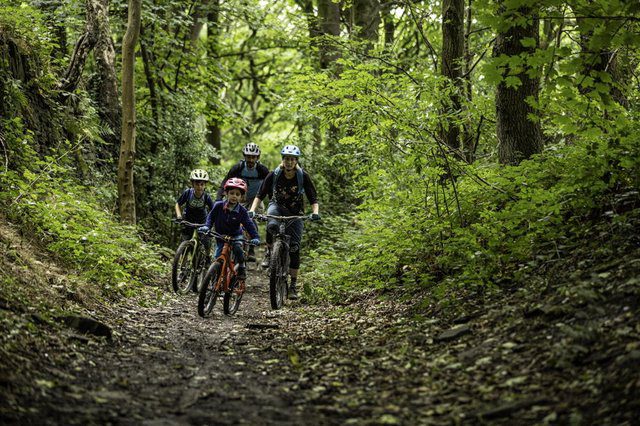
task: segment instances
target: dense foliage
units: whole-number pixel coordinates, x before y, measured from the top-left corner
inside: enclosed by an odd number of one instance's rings
[[[210,170],[212,192],[247,142],[258,142],[263,150],[262,161],[272,168],[279,162],[278,149],[286,142],[302,146],[302,164],[313,176],[321,196],[322,224],[307,227],[307,247],[313,255],[315,289],[351,287],[378,288],[398,283],[439,287],[444,293],[453,283],[477,289],[510,281],[558,256],[590,232],[593,221],[606,220],[612,232],[622,233],[633,219],[638,199],[637,81],[640,7],[633,1],[475,1],[464,18],[465,52],[461,81],[452,81],[441,73],[444,52],[440,3],[422,2],[383,4],[371,15],[326,1],[280,1],[265,9],[260,2],[195,2],[187,4],[158,0],[145,4],[136,68],[137,132],[135,175],[138,228],[128,229],[109,224],[116,204],[114,147],[106,141],[116,131],[105,124],[93,86],[101,66],[93,54],[87,57],[82,82],[72,93],[61,93],[61,76],[73,63],[73,43],[81,41],[89,12],[82,1],[14,3],[0,0],[0,36],[3,40],[0,71],[2,146],[5,161],[2,194],[9,205],[8,216],[25,224],[32,222],[40,240],[65,260],[111,287],[127,280],[150,280],[157,265],[136,234],[168,246],[175,244],[175,231],[169,221],[175,196],[188,185],[188,170],[199,166]],[[496,91],[521,88],[527,78],[536,82],[535,95],[522,100],[531,112],[521,126],[540,125],[544,151],[512,166],[500,165],[498,131],[504,119],[496,109]],[[114,1],[110,7],[110,28],[117,56],[126,24],[126,1]],[[515,29],[539,24],[539,37],[523,37],[510,54],[499,53],[497,39]],[[343,23],[331,31],[320,8],[337,7]],[[461,131],[461,148],[447,145],[442,135],[453,126]],[[375,14],[385,25],[368,32],[360,25]],[[89,271],[96,259],[103,259],[105,266]]]

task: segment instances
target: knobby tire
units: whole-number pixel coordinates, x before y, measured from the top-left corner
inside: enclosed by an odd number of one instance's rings
[[[183,294],[188,292],[191,285],[192,275],[194,275],[193,266],[194,245],[193,241],[188,240],[181,243],[176,251],[172,267],[172,284],[174,292]]]
[[[232,315],[236,313],[239,307],[243,294],[238,294],[236,289],[240,284],[234,277],[232,284],[230,286],[229,292],[225,292],[223,299],[223,310],[226,315]]]
[[[199,293],[200,289],[201,291],[203,281],[207,271],[207,255],[206,250],[202,244],[200,244],[198,250],[198,264],[195,269],[190,280],[189,288],[191,288],[194,293]]]
[[[287,272],[285,269],[285,255],[287,255],[283,241],[276,241],[273,246],[271,256],[269,269],[270,285],[269,289],[271,306],[272,309],[279,309],[283,306],[286,295],[286,276]]]
[[[204,318],[210,315],[216,302],[216,301],[220,294],[215,288],[217,282],[220,276],[221,264],[215,261],[210,267],[205,276],[199,293],[198,302],[198,315]]]

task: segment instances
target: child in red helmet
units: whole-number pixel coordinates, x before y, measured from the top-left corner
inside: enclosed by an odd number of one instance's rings
[[[232,247],[236,262],[239,266],[238,273],[238,279],[246,279],[246,270],[242,245],[243,234],[241,224],[252,238],[250,243],[256,245],[260,244],[259,235],[254,223],[249,217],[246,208],[241,205],[242,199],[246,193],[247,187],[245,181],[239,178],[232,178],[225,181],[224,188],[226,195],[226,200],[216,202],[212,210],[208,215],[204,226],[199,229],[200,232],[207,232],[213,227],[217,233],[234,236],[236,240]],[[217,240],[217,249],[215,255],[216,259],[220,254],[224,244],[221,240]]]

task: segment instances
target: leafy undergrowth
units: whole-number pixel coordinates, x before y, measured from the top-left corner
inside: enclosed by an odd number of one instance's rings
[[[159,257],[162,248],[142,240],[134,227],[121,225],[114,216],[95,200],[97,192],[88,192],[86,188],[65,178],[66,169],[61,168],[59,176],[42,172],[35,174],[28,170],[24,170],[24,178],[20,178],[11,172],[4,176],[0,182],[9,189],[0,193],[0,199],[4,206],[2,210],[8,219],[17,225],[29,240],[36,242],[60,263],[100,289],[104,296],[114,300],[126,296],[132,296],[145,284],[155,284],[158,276],[166,276],[166,263]]]
[[[325,406],[326,410],[337,410],[357,424],[444,424],[489,422],[504,424],[633,424],[640,409],[640,377],[637,367],[640,356],[640,235],[640,222],[636,221],[625,235],[612,235],[608,226],[602,223],[590,229],[591,237],[563,256],[541,261],[534,275],[530,269],[518,285],[512,282],[481,294],[478,288],[451,287],[443,297],[435,286],[417,295],[414,288],[400,286],[382,293],[374,292],[339,306],[323,305],[300,311],[305,320],[291,326],[289,344],[278,348],[301,378],[295,388],[309,390],[306,403]]]
[[[260,377],[271,392],[288,396],[296,413],[319,413],[327,424],[569,424],[633,424],[639,408],[640,378],[636,370],[640,354],[640,251],[636,237],[640,228],[636,222],[630,234],[613,237],[602,224],[591,229],[594,237],[558,259],[547,259],[517,287],[512,282],[481,294],[477,288],[451,287],[446,297],[438,296],[436,287],[417,293],[414,285],[399,283],[393,290],[364,292],[340,303],[290,306],[279,312],[256,313],[249,297],[243,304],[241,315],[235,318],[201,320],[179,303],[160,315],[130,310],[147,321],[144,327],[127,324],[140,332],[131,348],[122,337],[116,346],[66,330],[54,321],[65,310],[94,317],[110,324],[122,324],[121,310],[106,302],[100,291],[75,280],[36,251],[14,230],[2,225],[0,237],[8,255],[2,258],[2,304],[0,314],[5,332],[0,345],[2,360],[0,375],[4,394],[16,400],[6,402],[12,418],[37,418],[39,412],[19,412],[30,409],[26,401],[36,394],[41,404],[62,396],[60,411],[75,417],[78,403],[91,413],[91,405],[118,409],[109,398],[121,397],[134,389],[124,376],[93,383],[100,353],[112,352],[112,361],[149,387],[143,396],[166,395],[187,389],[206,403],[211,388],[256,386],[245,377]],[[159,355],[183,360],[209,375],[178,374],[165,366],[166,358],[146,363],[137,351],[157,345]],[[226,356],[230,344],[238,353],[241,375],[235,376],[229,366],[216,361],[216,368],[207,367],[206,361]],[[253,314],[265,333],[238,329],[224,337],[224,328],[235,328]],[[145,400],[134,397],[128,405],[120,399],[117,407],[137,413]],[[230,399],[229,405],[256,413],[265,408]],[[181,345],[162,320],[181,325]],[[176,381],[168,391],[157,375],[164,375]],[[87,400],[86,387],[102,395],[93,402]],[[198,343],[202,332],[211,338],[208,344]],[[215,385],[202,386],[203,377],[209,377]],[[156,341],[160,329],[167,343]],[[282,424],[296,424],[293,419],[282,418]],[[208,321],[220,329],[213,333]],[[224,380],[217,370],[226,371]]]
[[[87,342],[81,333],[65,325],[65,318],[89,318],[98,322],[113,323],[114,317],[112,305],[116,300],[111,292],[106,293],[100,283],[88,281],[73,270],[60,266],[60,258],[44,250],[34,236],[7,222],[5,218],[0,215],[0,246],[2,250],[0,257],[0,326],[3,331],[0,335],[0,385],[3,395],[10,399],[21,398],[29,399],[32,392],[45,391],[51,382],[42,378],[45,370],[52,371],[62,380],[70,374],[58,368],[76,356],[75,346]],[[157,299],[158,288],[148,287],[136,290],[137,297],[148,301]],[[16,413],[30,407],[7,400],[7,405]]]

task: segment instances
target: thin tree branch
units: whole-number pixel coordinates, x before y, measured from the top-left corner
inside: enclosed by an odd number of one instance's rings
[[[0,144],[2,145],[4,157],[5,159],[5,173],[9,172],[8,171],[8,160],[9,162],[8,154],[8,150],[5,143],[4,137],[4,133],[1,128],[0,131]]]
[[[431,54],[432,62],[433,60],[434,71],[438,71],[438,59],[437,54],[435,50],[424,33],[422,29],[422,25],[416,20],[415,14],[412,7],[411,2],[405,2],[405,5],[409,7],[411,17],[415,24],[418,29],[420,36],[427,46]]]

